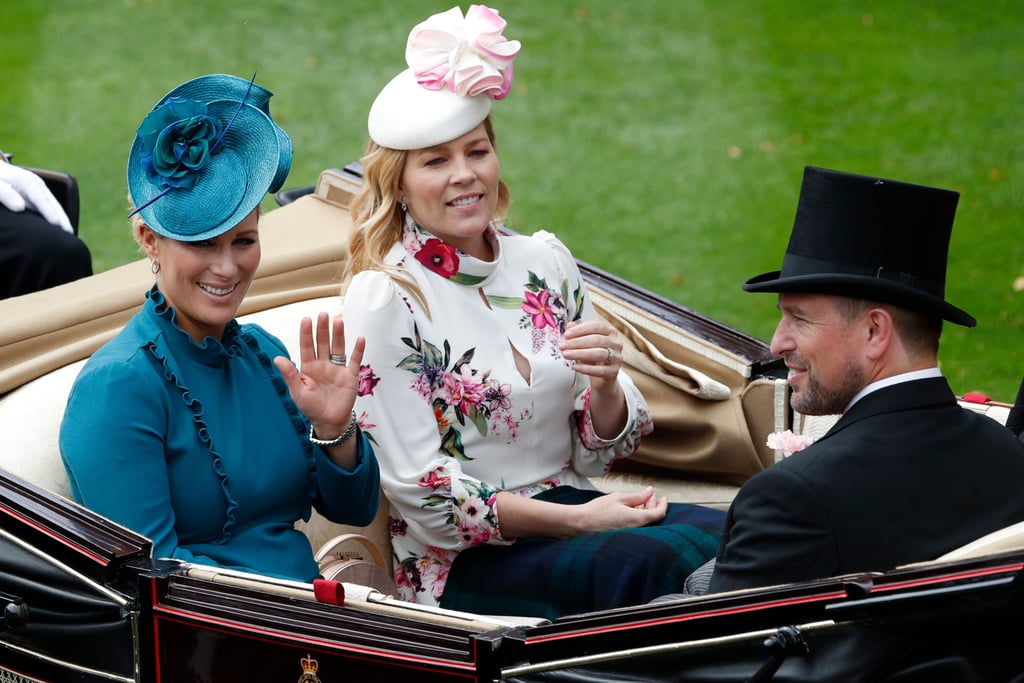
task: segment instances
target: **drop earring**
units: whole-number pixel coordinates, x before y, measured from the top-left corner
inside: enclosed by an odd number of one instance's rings
[[[405,213],[407,210],[407,201],[405,196],[403,196],[400,204],[402,212]]]
[[[155,275],[159,273],[161,268],[160,263],[155,259],[151,261],[151,272]]]

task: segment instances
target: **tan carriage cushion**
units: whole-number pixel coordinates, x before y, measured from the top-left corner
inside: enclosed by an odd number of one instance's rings
[[[734,487],[775,462],[776,453],[765,444],[769,433],[788,428],[788,386],[782,379],[752,377],[751,361],[695,334],[682,330],[627,302],[591,287],[590,292],[598,313],[618,330],[623,343],[622,357],[623,367],[643,394],[654,418],[654,432],[642,440],[638,453],[616,465],[616,469],[663,479],[700,479]]]
[[[50,371],[87,357],[115,334],[140,307],[153,280],[148,261],[142,259],[87,278],[27,295],[0,300],[0,395]],[[338,290],[348,231],[351,225],[347,212],[310,195],[295,201],[284,210],[272,211],[261,218],[262,259],[256,278],[240,310],[244,314],[293,302],[334,295]],[[131,239],[126,222],[125,239]]]
[[[934,559],[905,565],[899,568],[912,568],[969,559],[1007,552],[1024,550],[1024,522],[1019,522],[992,532],[948,552]]]
[[[0,398],[0,433],[3,439],[3,447],[0,453],[0,468],[47,490],[69,499],[71,495],[69,482],[60,457],[58,442],[59,426],[71,387],[85,361],[81,360],[70,364],[42,376]]]
[[[60,423],[70,388],[86,360],[79,360],[52,371],[0,397],[0,432],[3,436],[3,448],[0,454],[0,468],[66,498],[71,498],[69,482],[60,457],[58,440]],[[293,359],[298,359],[298,325],[303,316],[315,317],[322,310],[334,315],[340,313],[340,300],[336,295],[289,304],[239,317],[240,322],[256,322],[283,341]],[[315,512],[309,522],[298,522],[296,526],[305,532],[314,551],[328,540],[342,533],[352,532],[366,534],[390,559],[390,543],[384,505],[375,520],[368,527],[357,527],[330,522]]]
[[[591,482],[600,490],[607,493],[616,492],[632,492],[649,485],[653,487],[658,495],[665,495],[670,502],[696,504],[726,510],[739,489],[736,485],[714,482],[692,477],[686,477],[683,473],[672,477],[649,473],[614,470],[603,476],[591,478]]]
[[[951,551],[937,558],[938,562],[960,560],[998,553],[1024,549],[1024,521],[992,532],[972,542]]]
[[[74,378],[87,357],[116,334],[141,305],[152,278],[147,261],[143,259],[80,281],[25,296],[0,301],[0,432],[4,439],[0,467],[66,497],[70,489],[60,460],[57,441],[60,418]],[[240,311],[242,319],[258,322],[278,337],[296,354],[298,320],[304,315],[315,315],[323,306],[338,308],[337,294],[347,235],[351,225],[347,209],[314,196],[304,196],[280,210],[267,213],[260,221],[263,257],[256,279]],[[736,487],[688,480],[685,468],[658,473],[614,472],[593,481],[603,491],[623,490],[650,483],[674,501],[697,502],[726,506]],[[681,408],[674,399],[675,390],[666,384],[669,390],[654,398],[655,420],[663,429],[647,443],[647,448],[670,452],[678,432],[668,428]],[[315,515],[308,523],[299,523],[315,548],[349,528],[341,528]],[[390,544],[386,531],[386,510],[383,506],[374,523],[359,531],[371,537],[390,559]],[[741,469],[760,468],[757,456]]]

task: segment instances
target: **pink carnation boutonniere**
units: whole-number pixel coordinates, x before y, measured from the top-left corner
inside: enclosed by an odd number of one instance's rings
[[[781,451],[787,457],[809,446],[814,443],[814,439],[808,436],[795,434],[790,430],[786,430],[781,432],[773,432],[768,435],[766,445],[770,448]]]

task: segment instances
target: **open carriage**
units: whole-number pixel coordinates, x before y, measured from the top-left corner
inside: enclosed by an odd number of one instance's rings
[[[1024,680],[1024,655],[1017,643],[1024,590],[1024,530],[1006,529],[939,559],[882,573],[867,573],[565,617],[551,623],[528,614],[506,617],[461,613],[398,602],[368,585],[390,556],[384,508],[371,526],[353,530],[316,517],[301,524],[330,579],[308,585],[151,557],[150,541],[72,503],[57,447],[58,428],[68,391],[85,358],[117,331],[139,307],[152,276],[143,260],[77,282],[0,304],[0,681],[468,681],[999,681]],[[594,302],[625,339],[624,365],[650,402],[656,428],[637,455],[594,482],[603,491],[652,483],[672,500],[726,507],[741,482],[781,457],[764,445],[767,433],[787,428],[814,433],[829,426],[829,419],[808,420],[790,411],[783,367],[765,343],[582,263]],[[346,205],[360,176],[357,166],[324,171],[312,192],[283,193],[261,224],[264,259],[240,315],[258,322],[296,351],[298,319],[322,310],[341,311],[337,291],[349,220]],[[987,401],[971,406],[1005,422],[1009,405]],[[370,549],[344,544],[352,533],[371,540]]]

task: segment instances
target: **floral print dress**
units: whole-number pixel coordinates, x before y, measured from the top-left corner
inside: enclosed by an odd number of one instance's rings
[[[390,530],[395,556],[395,577],[402,599],[438,605],[452,562],[461,550],[480,544],[511,544],[502,534],[495,495],[504,489],[527,497],[563,484],[593,490],[588,478],[606,473],[614,459],[629,456],[653,425],[646,403],[627,375],[619,373],[629,409],[626,427],[614,440],[604,440],[594,433],[589,414],[589,378],[575,372],[557,348],[567,323],[595,317],[576,263],[566,247],[550,233],[512,236],[487,228],[495,253],[493,262],[482,262],[441,241],[407,218],[403,241],[392,248],[384,262],[402,268],[420,289],[428,309],[385,272],[367,271],[355,275],[345,296],[344,315],[349,346],[359,334],[367,339],[357,408],[360,424],[374,444],[380,463],[382,486],[391,505]],[[517,369],[515,352],[528,361],[528,379]]]

